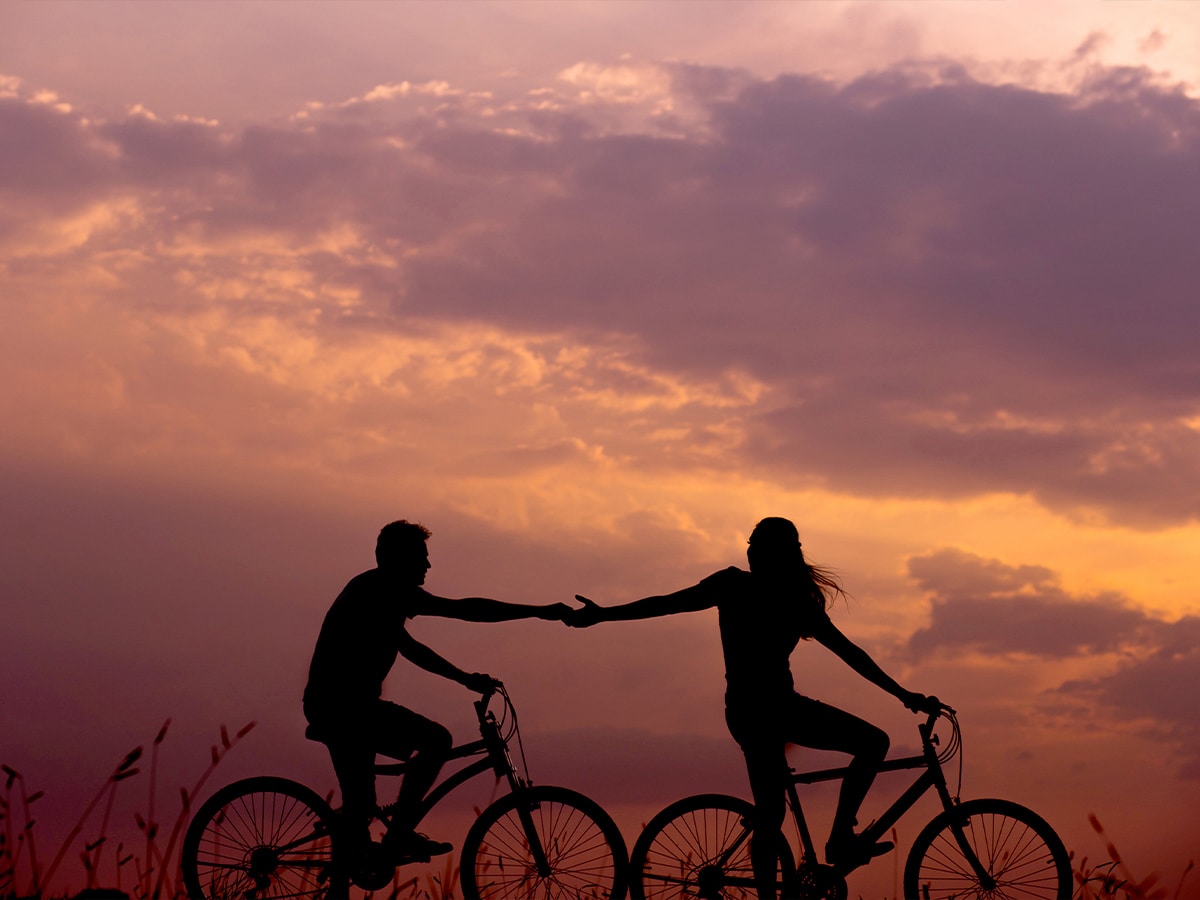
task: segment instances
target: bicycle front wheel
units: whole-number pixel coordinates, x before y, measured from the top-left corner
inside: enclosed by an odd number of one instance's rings
[[[1000,799],[971,800],[937,815],[918,835],[907,859],[904,877],[905,897],[915,900],[947,900],[951,898],[1028,898],[1034,900],[1071,900],[1072,878],[1069,856],[1060,838],[1043,818],[1021,805]]]
[[[751,900],[757,897],[750,855],[753,805],[743,799],[720,794],[705,794],[682,799],[666,807],[647,824],[635,844],[631,856],[631,897],[635,900]],[[794,884],[795,872],[790,849],[781,837],[778,874],[780,887]]]
[[[339,885],[334,873],[330,807],[317,794],[305,786],[281,777],[261,776],[238,781],[221,789],[199,808],[189,824],[181,850],[181,869],[187,894],[193,900],[274,900],[278,898],[321,898],[345,893],[346,884]]]
[[[627,855],[619,829],[605,811],[588,797],[562,787],[536,786],[504,796],[483,811],[469,831],[463,844],[460,875],[465,900],[556,900],[560,898],[587,900],[618,900],[625,895]]]

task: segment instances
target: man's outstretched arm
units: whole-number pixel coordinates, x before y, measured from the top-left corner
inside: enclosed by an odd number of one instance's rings
[[[486,598],[475,597],[456,599],[439,597],[426,592],[423,603],[417,606],[415,612],[419,615],[430,615],[474,622],[498,622],[532,618],[559,621],[572,610],[566,603],[537,605],[513,603]]]

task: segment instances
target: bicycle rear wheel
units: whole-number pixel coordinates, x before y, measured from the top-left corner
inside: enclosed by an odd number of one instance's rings
[[[904,883],[905,897],[917,900],[980,897],[996,898],[1017,897],[1033,900],[1071,900],[1072,878],[1069,856],[1061,840],[1047,822],[1031,810],[1010,801],[992,799],[971,800],[937,815],[917,836],[905,865]],[[987,874],[981,877],[964,851],[959,834]]]
[[[329,806],[312,790],[288,779],[264,776],[240,780],[221,789],[199,808],[189,824],[181,849],[181,867],[186,891],[191,900],[274,900],[278,898],[314,898],[345,896],[347,884],[335,874],[330,823],[332,815]]]
[[[631,856],[631,895],[634,900],[751,900],[757,896],[750,856],[753,804],[739,798],[716,794],[705,794],[682,799],[666,807],[647,824],[635,844]],[[795,885],[795,869],[789,846],[782,838],[779,853],[779,885]]]
[[[620,900],[625,894],[627,855],[619,829],[603,809],[586,796],[562,787],[536,786],[504,796],[484,810],[468,832],[462,848],[460,875],[465,900],[548,900],[566,898],[585,900]]]

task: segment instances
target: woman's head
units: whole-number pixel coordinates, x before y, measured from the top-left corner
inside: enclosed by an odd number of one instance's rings
[[[821,608],[825,608],[829,599],[844,592],[833,573],[823,568],[809,564],[804,557],[797,528],[790,520],[780,517],[767,517],[757,523],[749,539],[747,555],[751,572],[774,579],[802,579]]]
[[[747,551],[748,560],[752,572],[761,572],[765,574],[782,573],[804,564],[804,560],[797,528],[789,519],[778,517],[767,517],[758,522],[751,534]]]

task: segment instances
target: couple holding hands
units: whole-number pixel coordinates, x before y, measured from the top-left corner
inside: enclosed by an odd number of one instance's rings
[[[516,604],[483,598],[444,599],[422,588],[429,567],[426,527],[401,520],[383,527],[376,542],[376,567],[353,578],[330,607],[317,640],[304,693],[304,711],[309,723],[337,737],[328,744],[342,795],[344,820],[349,838],[365,846],[376,801],[373,767],[377,753],[409,761],[384,849],[399,856],[433,856],[453,848],[415,832],[416,811],[449,754],[453,739],[445,726],[382,698],[383,681],[399,654],[422,668],[484,694],[496,683],[489,675],[463,671],[408,634],[406,620],[423,614],[486,623],[528,618],[559,620],[574,628],[717,608],[726,673],[725,713],[729,731],[744,752],[755,809],[754,840],[750,851],[761,897],[773,897],[776,840],[785,813],[786,743],[851,754],[825,853],[830,863],[860,863],[891,849],[890,843],[866,844],[854,832],[857,812],[890,745],[887,733],[862,719],[795,692],[788,658],[801,639],[819,641],[863,677],[894,696],[913,712],[932,712],[941,706],[936,698],[905,690],[832,623],[826,612],[827,603],[843,591],[831,573],[805,561],[796,527],[788,519],[774,517],[761,520],[750,534],[747,551],[749,571],[731,566],[679,591],[605,608],[577,594],[581,606]]]

